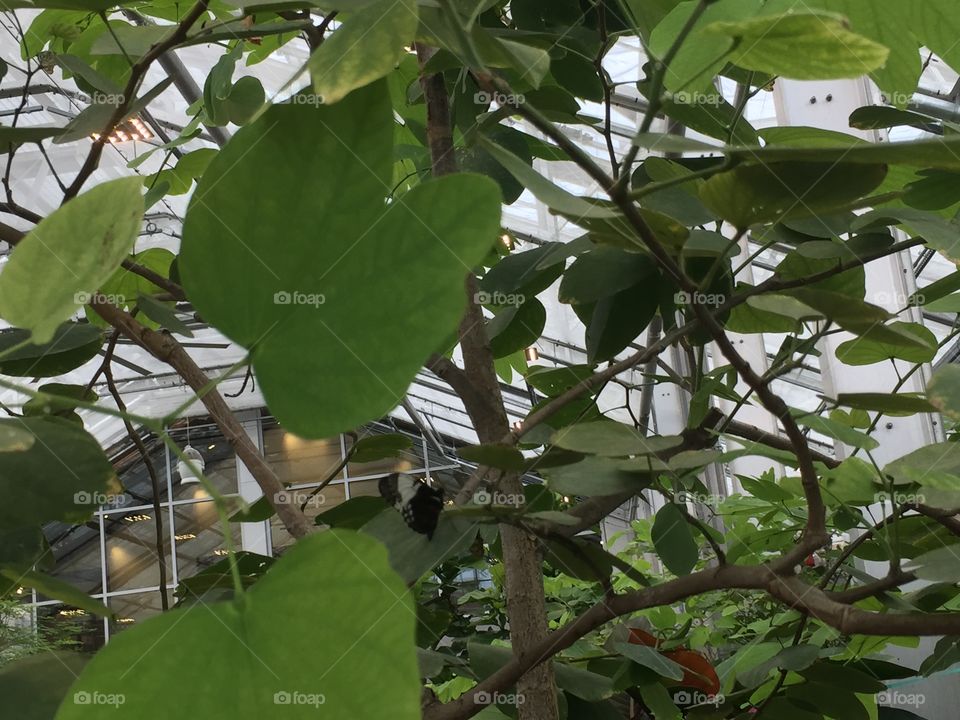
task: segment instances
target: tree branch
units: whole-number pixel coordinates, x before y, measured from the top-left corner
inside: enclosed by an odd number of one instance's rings
[[[466,276],[467,308],[458,330],[464,363],[464,378],[455,378],[461,383],[468,382],[474,389],[461,396],[481,443],[495,442],[509,432],[509,421],[504,406],[485,325],[482,307],[478,301],[478,281],[472,269]],[[502,524],[500,530],[511,641],[515,655],[523,655],[547,635],[546,608],[541,559],[537,539],[524,529]],[[427,135],[433,175],[437,177],[457,172],[457,167],[448,95],[442,74],[424,74],[423,69],[434,52],[419,43],[416,47],[421,69],[420,80],[427,106]],[[547,661],[525,677],[517,688],[526,700],[518,709],[519,720],[556,720],[558,713],[552,664]],[[500,476],[499,487],[503,492],[516,498],[523,498],[523,486],[517,473],[509,472]],[[457,376],[446,368],[450,377]]]
[[[66,202],[78,194],[85,183],[96,169],[104,147],[108,141],[109,135],[128,113],[128,108],[132,105],[137,91],[150,66],[155,60],[187,38],[188,31],[201,16],[206,13],[209,0],[199,0],[177,25],[173,32],[162,41],[154,45],[131,67],[129,79],[122,93],[122,100],[97,138],[93,143],[89,152],[75,179],[64,194],[63,202]]]
[[[151,330],[117,307],[94,296],[89,306],[101,317],[159,360],[170,365],[199,396],[201,401],[239,458],[248,468],[286,528],[294,538],[302,538],[316,529],[294,503],[278,502],[285,488],[253,443],[221,395],[215,388],[211,389],[209,378],[180,344],[171,335]]]
[[[95,295],[88,305],[108,323],[159,360],[170,365],[196,393],[226,439],[253,476],[290,534],[297,538],[304,537],[317,529],[293,503],[280,503],[277,499],[285,489],[270,466],[266,462],[216,388],[212,388],[208,377],[181,345],[169,334],[154,331],[144,326],[128,313]],[[14,246],[24,237],[24,233],[11,227],[0,224],[0,238]]]

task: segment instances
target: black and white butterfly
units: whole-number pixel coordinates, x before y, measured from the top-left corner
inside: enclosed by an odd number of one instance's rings
[[[402,473],[394,473],[380,479],[378,484],[379,492],[385,500],[400,512],[406,524],[415,532],[426,535],[431,540],[443,505],[443,489],[430,487],[421,479]]]

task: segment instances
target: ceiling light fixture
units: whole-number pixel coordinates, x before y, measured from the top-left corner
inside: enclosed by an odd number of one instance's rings
[[[199,474],[194,472],[193,467],[182,459],[177,463],[177,468],[182,484],[200,483]],[[199,473],[203,473],[205,466],[205,462],[199,451],[188,444],[183,448],[183,458],[188,459],[192,465],[196,467]]]
[[[153,139],[154,133],[137,117],[133,117],[118,124],[107,137],[107,141],[113,144],[122,142]],[[97,133],[93,133],[90,137],[94,140],[100,140],[101,134]]]

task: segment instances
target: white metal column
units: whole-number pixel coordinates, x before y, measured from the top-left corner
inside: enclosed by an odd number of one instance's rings
[[[271,555],[270,530],[269,520],[258,523],[241,523],[241,549],[263,555]],[[237,473],[238,491],[242,499],[251,504],[261,498],[263,494],[259,485],[245,464],[237,457],[236,465]],[[237,418],[241,423],[248,435],[259,450],[263,453],[263,444],[259,411],[249,410],[236,413]]]

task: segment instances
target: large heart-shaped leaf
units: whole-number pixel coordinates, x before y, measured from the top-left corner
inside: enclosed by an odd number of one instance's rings
[[[403,57],[407,46],[413,39],[418,27],[417,4],[415,0],[381,0],[358,11],[344,21],[342,25],[311,57],[309,63],[314,89],[324,103],[335,103],[353,90],[385,76],[392,71]]]
[[[71,317],[112,274],[130,250],[139,230],[144,209],[140,177],[130,177],[104,183],[73,199],[42,220],[16,247],[0,278],[0,316],[17,327],[31,330],[35,342],[44,343],[50,340],[61,323]]]
[[[679,576],[689,573],[698,560],[699,552],[689,526],[679,506],[673,503],[667,503],[656,514],[651,531],[651,537],[660,558],[670,571]]]
[[[232,339],[253,351],[253,364],[269,406],[288,429],[304,437],[328,437],[386,413],[396,405],[426,358],[452,334],[464,308],[463,276],[481,261],[496,240],[500,222],[500,193],[494,181],[466,173],[424,183],[390,204],[383,200],[390,190],[393,120],[386,87],[379,83],[354,92],[337,105],[316,107],[295,104],[276,106],[239,132],[211,163],[194,194],[185,223],[180,272],[188,295],[202,315]]]
[[[53,520],[76,521],[84,519],[98,505],[115,473],[96,440],[78,425],[58,418],[16,418],[0,420],[0,427],[9,426],[18,431],[24,430],[36,439],[28,449],[0,452],[0,495],[4,500],[0,505],[0,528],[16,528]]]
[[[713,32],[733,38],[736,43],[730,58],[733,63],[747,69],[803,80],[810,80],[858,77],[883,66],[889,54],[887,47],[848,30],[844,18],[828,14],[795,12],[755,18],[738,22],[719,22],[704,28],[704,35]],[[791,52],[784,52],[784,42],[790,42]]]
[[[386,545],[389,551],[391,567],[407,582],[412,583],[441,562],[448,558],[466,552],[477,536],[478,524],[469,518],[452,516],[444,512],[440,514],[437,527],[431,539],[410,529],[404,522],[400,513],[391,508],[387,508],[364,525],[361,531],[378,539]]]
[[[269,718],[325,718],[329,720],[381,717],[412,720],[420,718],[418,673],[414,639],[415,614],[412,601],[399,577],[388,567],[385,549],[374,540],[351,531],[334,530],[314,535],[296,544],[238,601],[193,606],[163,614],[116,636],[86,667],[57,713],[58,720],[87,719],[122,707],[121,716],[155,720],[169,717],[169,688],[156,678],[176,678],[178,704],[198,717]],[[106,701],[93,709],[93,699],[112,696],[122,698],[122,705],[110,706]],[[356,692],[357,687],[376,688],[376,692]]]
[[[78,653],[62,651],[48,651],[22,658],[3,666],[0,672],[0,694],[6,706],[17,708],[17,715],[20,720],[50,720],[68,689],[88,660],[87,656]]]
[[[16,346],[20,346],[32,336],[29,331],[17,328],[0,331],[0,374],[21,377],[51,377],[63,374],[81,366],[96,355],[102,344],[103,338],[99,329],[89,324],[73,323],[64,323],[55,330],[52,338],[48,343],[27,345],[11,351]]]

